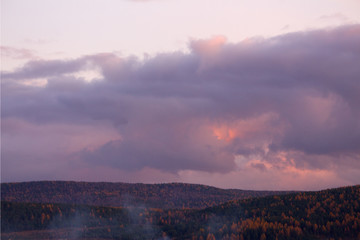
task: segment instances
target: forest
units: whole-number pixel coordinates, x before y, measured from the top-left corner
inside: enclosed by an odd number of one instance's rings
[[[123,206],[117,207],[62,203],[41,203],[17,202],[5,200],[1,202],[1,223],[2,239],[57,239],[61,238],[74,239],[199,239],[207,240],[212,239],[304,239],[360,239],[360,185],[355,186],[332,189],[315,192],[301,192],[241,199],[234,199],[218,205],[204,208],[169,208],[149,207],[142,205]],[[206,200],[206,190],[203,194]]]
[[[174,183],[164,184],[141,184],[98,182],[48,181],[40,181],[36,182],[8,183],[1,183],[1,201],[20,202],[43,203],[58,203],[81,204],[99,206],[123,207],[135,205],[140,205],[148,207],[169,209],[174,208],[204,208],[221,204],[236,199],[242,199],[252,197],[257,197],[290,193],[289,191],[256,191],[232,189],[223,189],[197,184]]]

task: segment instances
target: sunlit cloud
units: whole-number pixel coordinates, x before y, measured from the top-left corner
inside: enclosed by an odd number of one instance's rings
[[[96,169],[104,169],[103,179],[118,179],[110,174],[123,173],[129,179],[152,181],[159,179],[200,182],[220,186],[233,186],[229,182],[236,182],[238,187],[251,186],[255,188],[290,188],[291,184],[298,188],[311,188],[356,183],[360,180],[358,176],[360,149],[360,116],[359,53],[360,25],[349,25],[331,29],[292,33],[270,38],[252,38],[236,43],[228,43],[224,37],[216,37],[206,40],[194,40],[189,45],[189,53],[175,52],[163,53],[141,60],[135,57],[122,57],[113,53],[103,53],[83,56],[78,58],[44,60],[34,59],[15,69],[2,72],[2,121],[5,127],[3,168],[10,170],[3,173],[5,180],[22,179],[24,170],[16,174],[16,168],[41,163],[52,172],[65,172],[74,165],[90,181]],[[33,174],[40,176],[42,171],[29,167]],[[318,179],[318,185],[312,186],[309,179]],[[211,180],[216,177],[224,179],[217,183]],[[150,177],[157,172],[161,178]],[[47,172],[42,178],[49,177]],[[25,130],[16,132],[16,128]]]

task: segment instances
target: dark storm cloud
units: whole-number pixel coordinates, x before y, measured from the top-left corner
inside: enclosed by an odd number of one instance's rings
[[[244,155],[259,154],[265,159],[280,151],[295,151],[308,156],[304,159],[294,158],[300,166],[304,162],[322,169],[329,162],[320,160],[313,163],[312,156],[329,157],[347,155],[359,162],[360,146],[360,25],[352,25],[329,30],[293,33],[268,39],[251,39],[235,44],[227,44],[220,38],[191,42],[191,53],[187,54],[179,52],[159,55],[143,61],[132,58],[120,58],[112,54],[100,54],[72,60],[34,61],[15,71],[2,74],[4,91],[2,113],[2,118],[18,118],[38,124],[66,123],[71,124],[93,124],[103,121],[112,124],[119,134],[119,138],[95,149],[83,149],[78,155],[89,163],[131,170],[147,167],[174,172],[185,169],[209,171],[228,171],[234,168],[234,154]],[[87,83],[80,79],[67,75],[90,67],[99,67],[104,79]],[[27,78],[48,78],[48,84],[42,88],[18,83]],[[258,163],[255,167],[265,170],[264,165]]]

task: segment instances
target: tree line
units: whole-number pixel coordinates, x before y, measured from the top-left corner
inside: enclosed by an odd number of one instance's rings
[[[203,209],[179,209],[149,208],[142,206],[116,207],[104,207],[84,205],[65,204],[19,203],[2,201],[1,206],[1,228],[4,239],[13,237],[27,230],[38,230],[38,236],[49,233],[56,238],[69,237],[71,231],[77,231],[77,238],[146,239],[207,239],[275,239],[360,239],[360,185],[317,192],[306,192],[229,201],[223,204]]]

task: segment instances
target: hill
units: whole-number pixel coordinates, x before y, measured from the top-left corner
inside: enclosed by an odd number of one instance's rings
[[[355,186],[332,189],[316,192],[305,192],[280,196],[270,196],[261,198],[247,199],[237,201],[233,201],[217,206],[206,209],[198,212],[198,217],[197,222],[201,222],[201,226],[205,227],[209,221],[213,224],[207,228],[208,234],[212,234],[220,239],[229,236],[239,236],[240,239],[351,239],[360,239],[360,185]]]
[[[260,197],[232,201],[216,206],[203,209],[177,209],[169,210],[149,208],[125,207],[102,207],[82,205],[62,204],[21,203],[1,202],[2,219],[1,223],[2,239],[57,239],[61,238],[74,239],[211,239],[301,239],[360,239],[360,185],[356,186],[346,187],[315,192],[294,193],[285,195]]]
[[[231,189],[227,190],[203,185],[179,183],[161,184],[141,184],[119,183],[97,182],[48,181],[41,181],[37,182],[7,183],[1,183],[1,201],[20,202],[43,203],[57,203],[80,204],[99,206],[111,206],[115,207],[138,206],[157,208],[203,208],[217,205],[231,200],[282,194],[289,193],[285,191],[257,191],[239,190]]]

